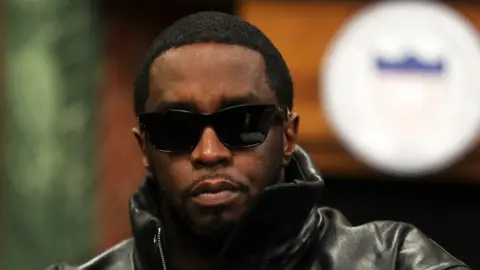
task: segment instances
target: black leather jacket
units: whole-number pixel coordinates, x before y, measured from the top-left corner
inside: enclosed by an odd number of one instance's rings
[[[411,270],[470,269],[466,265],[449,254],[412,225],[389,221],[373,222],[353,227],[341,213],[333,209],[318,206],[320,196],[324,183],[309,156],[298,146],[294,157],[286,172],[288,182],[267,188],[259,202],[238,226],[230,238],[218,259],[218,269],[255,269],[328,270],[383,269]],[[151,179],[147,178],[130,201],[130,210],[133,238],[126,240],[83,265],[76,267],[61,264],[52,266],[47,269],[81,270],[164,270],[168,269],[168,264],[163,255],[163,251],[166,247],[162,237],[161,222],[155,215],[158,203],[153,192]]]

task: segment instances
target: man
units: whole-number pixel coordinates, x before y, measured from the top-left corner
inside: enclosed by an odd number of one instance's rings
[[[147,177],[131,200],[130,212],[133,238],[125,241],[80,267],[54,266],[50,269],[134,269],[138,270],[207,269],[406,269],[469,269],[466,265],[457,260],[411,225],[393,222],[375,222],[353,227],[337,210],[318,207],[323,181],[308,155],[296,143],[300,115],[292,112],[293,88],[289,71],[281,55],[265,35],[255,27],[233,16],[215,12],[202,12],[183,18],[161,33],[148,51],[135,84],[135,111],[138,117],[138,126],[132,130],[142,151]]]

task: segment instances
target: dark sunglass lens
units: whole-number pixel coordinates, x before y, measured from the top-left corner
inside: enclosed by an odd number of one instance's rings
[[[164,114],[152,114],[148,116],[146,131],[147,131],[148,139],[154,147],[160,150],[172,152],[179,152],[188,151],[195,147],[198,142],[202,129],[201,122],[195,114],[184,112],[171,111]]]
[[[270,106],[248,106],[229,109],[219,113],[216,118],[214,126],[217,133],[221,140],[230,147],[246,147],[260,144],[265,141],[270,125],[272,117],[275,111],[275,108]]]

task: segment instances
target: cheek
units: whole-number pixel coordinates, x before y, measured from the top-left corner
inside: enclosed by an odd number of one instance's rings
[[[192,180],[192,171],[190,163],[188,158],[180,157],[173,157],[157,152],[149,155],[149,161],[155,177],[160,187],[169,194],[173,195],[179,193],[184,190],[188,188]]]
[[[252,187],[257,192],[261,190],[266,186],[280,180],[279,178],[281,171],[281,167],[283,160],[283,150],[282,137],[280,132],[271,132],[264,143],[250,150],[243,152],[241,151],[235,155],[235,166],[237,170],[248,178]]]

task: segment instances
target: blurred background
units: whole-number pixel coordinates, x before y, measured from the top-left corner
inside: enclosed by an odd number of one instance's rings
[[[291,70],[295,85],[295,109],[301,116],[299,143],[310,153],[321,170],[326,182],[322,203],[339,209],[355,224],[375,220],[397,220],[413,223],[450,252],[474,268],[480,268],[480,148],[476,143],[454,165],[428,176],[404,178],[375,170],[350,153],[329,124],[320,101],[319,75],[323,69],[320,63],[331,41],[352,16],[371,1],[257,1],[207,0],[200,1],[108,0],[87,1],[71,0],[34,1],[30,0],[0,0],[0,70],[0,134],[3,141],[0,158],[0,269],[13,270],[41,269],[55,262],[80,263],[129,236],[128,200],[142,179],[143,167],[131,129],[136,124],[133,109],[133,80],[145,50],[156,35],[178,18],[197,11],[214,10],[235,14],[258,26],[275,44],[282,53]],[[480,4],[466,1],[450,1],[445,3],[468,19],[475,28],[480,29]]]

